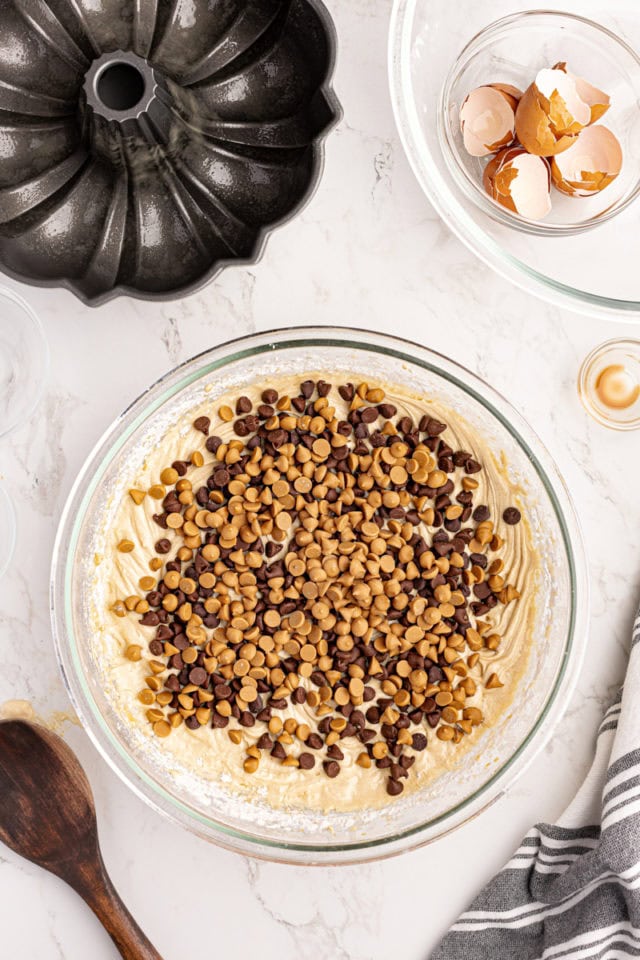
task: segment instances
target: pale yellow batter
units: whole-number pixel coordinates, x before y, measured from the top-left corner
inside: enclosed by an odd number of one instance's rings
[[[225,440],[233,439],[233,423],[223,423],[216,414],[223,403],[235,408],[236,397],[243,392],[257,403],[263,384],[199,406],[172,428],[135,475],[125,479],[114,523],[106,535],[105,556],[97,558],[95,627],[102,658],[107,662],[119,713],[150,737],[154,737],[143,706],[136,698],[149,671],[143,660],[135,664],[124,658],[125,649],[136,642],[146,650],[156,628],[142,626],[136,613],[121,619],[109,610],[114,602],[138,591],[138,579],[149,574],[148,560],[155,555],[154,544],[160,537],[175,538],[172,530],[162,531],[152,519],[160,504],[148,496],[137,506],[127,492],[130,487],[146,490],[159,481],[161,470],[175,460],[188,459],[195,449],[204,452],[205,465],[188,473],[195,489],[209,477],[214,456],[205,450],[203,434],[192,428],[192,421],[203,414],[211,418],[211,432]],[[506,506],[527,507],[520,502],[521,491],[511,482],[500,451],[489,449],[485,441],[455,412],[385,385],[385,401],[398,407],[396,418],[407,414],[417,423],[425,413],[449,424],[443,437],[455,450],[466,449],[484,466],[473,478],[479,481],[473,505],[488,504],[497,531],[506,543],[500,555],[504,562],[503,576],[520,591],[522,599],[505,607],[499,605],[485,617],[504,639],[497,653],[484,651],[470,676],[480,680],[497,671],[504,685],[501,689],[485,690],[482,681],[467,705],[480,707],[489,725],[510,705],[526,664],[531,637],[538,567],[526,518],[517,526],[507,526],[501,519]],[[272,806],[347,811],[381,806],[394,801],[385,791],[386,771],[362,768],[354,762],[363,745],[353,737],[339,742],[345,756],[339,777],[329,780],[321,765],[323,751],[317,751],[315,767],[309,771],[282,766],[266,755],[255,774],[244,773],[245,747],[255,743],[265,728],[259,723],[251,728],[241,728],[244,743],[238,747],[231,742],[226,731],[203,726],[194,732],[183,725],[160,743],[182,770],[192,770],[197,777],[225,782],[232,790],[254,796],[261,789]],[[416,760],[405,783],[404,795],[456,764],[462,754],[482,738],[484,724],[456,745],[439,740],[427,727],[428,749],[414,754]],[[297,395],[301,379],[322,377],[335,384],[329,399],[339,412],[347,409],[336,388],[346,377],[316,373],[267,383],[281,394]],[[318,719],[309,707],[288,702],[288,708],[277,713],[282,719],[291,716],[315,729]],[[118,552],[115,545],[125,537],[136,544],[131,554]],[[429,543],[432,531],[421,530]],[[359,382],[355,373],[350,379]]]

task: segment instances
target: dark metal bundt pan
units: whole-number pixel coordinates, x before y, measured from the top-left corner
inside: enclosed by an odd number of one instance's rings
[[[9,274],[34,284],[66,286],[86,302],[95,305],[121,293],[150,298],[167,298],[193,289],[230,262],[257,260],[267,229],[291,216],[310,195],[321,173],[321,138],[339,117],[340,109],[329,85],[335,50],[335,33],[327,12],[314,0],[0,0],[0,266]]]

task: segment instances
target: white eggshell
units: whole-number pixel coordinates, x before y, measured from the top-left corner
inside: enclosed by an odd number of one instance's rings
[[[467,97],[462,105],[460,113],[460,121],[465,149],[472,156],[481,157],[490,155],[513,141],[515,128],[515,114],[508,95],[491,86],[483,86],[472,91]]]
[[[516,210],[520,215],[530,220],[543,220],[551,210],[549,171],[547,163],[541,158],[530,154],[522,153],[511,161],[511,167],[517,171],[517,175],[511,183],[510,193]]]

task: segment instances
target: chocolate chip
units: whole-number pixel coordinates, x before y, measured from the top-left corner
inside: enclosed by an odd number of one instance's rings
[[[197,686],[203,686],[207,682],[208,676],[205,670],[201,667],[195,667],[190,671],[189,678],[189,682]]]
[[[437,436],[446,430],[446,424],[436,420],[435,418],[429,418],[426,428],[421,428],[431,437],[435,437]]]
[[[309,399],[312,395],[315,389],[315,385],[314,381],[310,380],[306,380],[300,384],[300,391],[305,399]]]
[[[397,409],[394,405],[387,403],[380,403],[377,408],[379,413],[382,418],[389,420],[396,415]]]
[[[486,600],[490,596],[492,592],[489,584],[485,581],[474,585],[473,590],[474,595],[480,600]]]
[[[513,507],[509,507],[504,510],[503,515],[503,519],[507,524],[511,525],[515,525],[519,523],[521,519],[521,512],[517,508]]]
[[[376,407],[371,406],[363,408],[359,411],[361,421],[366,424],[374,422],[378,417],[379,413]]]
[[[474,520],[479,523],[488,520],[490,516],[490,510],[487,506],[483,505],[478,505],[473,511],[472,515]]]
[[[224,467],[220,467],[213,472],[212,476],[214,483],[215,487],[221,488],[227,485],[230,479],[229,471]]]
[[[413,734],[412,741],[412,746],[414,750],[419,751],[423,751],[427,746],[427,737],[423,734],[417,733]]]
[[[307,752],[303,752],[299,754],[298,760],[300,768],[304,770],[308,770],[312,769],[315,765],[315,757],[311,754]]]
[[[158,554],[164,554],[168,553],[171,548],[171,543],[167,538],[162,538],[155,543],[155,549]]]
[[[488,562],[487,558],[484,554],[472,553],[470,555],[470,559],[473,564],[478,566],[482,568],[482,569],[486,569]]]
[[[153,611],[149,611],[143,615],[140,619],[140,623],[146,626],[156,626],[160,623],[159,614]]]
[[[391,777],[395,780],[399,780],[407,778],[408,774],[406,768],[399,763],[392,763],[390,769]]]
[[[326,774],[329,778],[333,778],[337,777],[340,772],[340,766],[338,762],[334,760],[330,760],[328,761],[323,761],[323,767]]]
[[[194,428],[202,433],[207,436],[209,431],[211,422],[209,417],[203,416],[199,416],[193,423]]]

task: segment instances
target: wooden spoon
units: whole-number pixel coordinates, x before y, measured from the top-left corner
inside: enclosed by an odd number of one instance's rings
[[[20,720],[0,721],[0,840],[17,853],[54,874],[71,886],[93,910],[125,960],[163,960],[130,915],[113,886],[103,862],[98,840],[95,806],[89,782],[76,757],[63,740],[46,729]]]

